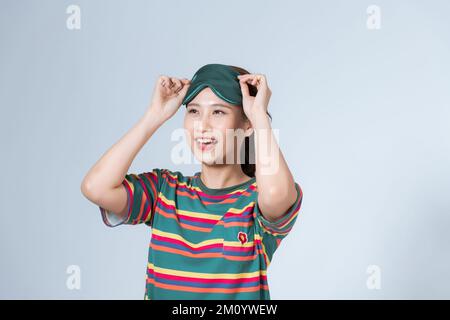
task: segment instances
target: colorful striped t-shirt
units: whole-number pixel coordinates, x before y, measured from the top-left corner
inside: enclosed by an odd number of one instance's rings
[[[189,177],[178,171],[155,168],[150,172],[135,174],[127,174],[122,182],[128,194],[128,215],[124,221],[118,221],[114,214],[100,207],[104,223],[112,228],[121,224],[138,224],[143,223],[151,227],[145,293],[144,299],[168,299],[172,300],[187,299],[203,300],[210,299],[224,300],[234,299],[270,300],[269,286],[267,276],[267,269],[275,252],[283,238],[287,236],[294,224],[299,213],[303,195],[300,186],[296,183],[297,199],[287,212],[275,222],[268,221],[260,212],[257,203],[257,190],[256,177],[240,184],[220,189],[212,189],[205,186],[200,177],[200,171]]]

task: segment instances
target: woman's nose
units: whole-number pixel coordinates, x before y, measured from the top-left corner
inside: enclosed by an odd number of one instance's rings
[[[211,124],[209,116],[207,113],[203,113],[201,117],[196,121],[197,127],[197,128],[203,132],[204,131],[211,129]]]

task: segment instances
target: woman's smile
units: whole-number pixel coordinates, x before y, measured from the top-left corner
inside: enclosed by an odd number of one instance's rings
[[[209,138],[202,138],[200,137],[195,139],[196,143],[196,144],[201,151],[209,151],[213,149],[217,143],[217,140],[214,138],[213,137]]]

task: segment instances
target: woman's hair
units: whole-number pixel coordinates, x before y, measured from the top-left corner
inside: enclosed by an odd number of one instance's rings
[[[241,165],[242,170],[247,176],[251,177],[255,177],[255,172],[256,168],[255,164],[254,145],[254,132],[250,137],[245,137],[244,146],[244,151],[245,161]],[[255,86],[248,84],[250,96],[256,96],[258,90]],[[251,73],[240,67],[234,66],[230,66],[242,75],[245,74]],[[252,146],[252,157],[250,158],[250,146]],[[268,110],[267,113],[272,122],[272,118]],[[244,112],[242,108],[242,114],[244,115],[245,119],[246,117]],[[252,159],[252,164],[249,159]]]

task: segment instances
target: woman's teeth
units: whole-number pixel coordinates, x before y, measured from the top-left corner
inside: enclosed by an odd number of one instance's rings
[[[201,138],[196,139],[197,142],[207,144],[211,143],[215,143],[215,139]]]
[[[199,144],[201,150],[206,150],[204,149],[213,148],[211,147],[217,143],[218,142],[214,139],[208,138],[198,138],[194,140]]]

